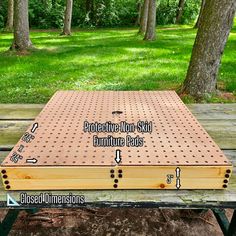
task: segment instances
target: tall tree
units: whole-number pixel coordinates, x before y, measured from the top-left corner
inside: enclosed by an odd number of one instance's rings
[[[66,6],[64,18],[64,22],[63,33],[62,31],[61,35],[71,35],[71,26],[72,14],[73,4],[73,0],[66,0]]]
[[[205,5],[205,1],[207,0],[202,0],[201,5],[200,11],[198,16],[197,21],[194,27],[194,28],[198,28],[200,24],[201,19],[203,10]]]
[[[197,99],[202,98],[208,94],[214,93],[216,90],[217,76],[220,63],[224,48],[230,32],[232,25],[236,7],[236,0],[207,0],[202,14],[201,21],[195,41],[189,66],[186,78],[183,85],[182,92],[186,94],[190,94]]]
[[[13,24],[14,8],[14,0],[8,0],[8,8],[7,21],[5,29],[8,31],[12,31],[13,29]]]
[[[140,34],[144,34],[146,31],[147,26],[148,14],[149,0],[144,0],[144,2],[142,8],[141,18],[140,23],[139,32]]]
[[[183,12],[185,1],[186,0],[179,0],[179,2],[177,10],[176,18],[176,22],[178,25],[181,21],[181,17],[182,19]]]
[[[156,38],[156,0],[149,0],[148,12],[148,16],[146,32],[145,33],[144,40],[155,40]]]
[[[136,26],[140,26],[141,17],[143,4],[142,1],[138,0],[137,3],[137,10],[138,14],[135,24]]]
[[[28,0],[14,0],[14,39],[12,44],[11,49],[22,50],[27,50],[33,47],[32,43],[29,36],[29,29],[28,10]]]

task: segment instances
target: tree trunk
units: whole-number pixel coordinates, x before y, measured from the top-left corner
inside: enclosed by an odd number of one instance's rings
[[[143,4],[141,3],[143,2],[139,1],[137,3],[137,8],[138,14],[135,24],[136,26],[140,26],[141,17]]]
[[[216,91],[217,76],[222,54],[231,29],[235,12],[236,4],[236,0],[207,0],[204,7],[201,19],[201,23],[196,37],[188,70],[186,78],[183,85],[182,92],[186,94],[190,94],[197,99],[202,99],[205,95],[213,93]]]
[[[144,40],[155,40],[156,38],[156,0],[149,0],[148,15],[147,27],[146,32],[144,38]]]
[[[181,17],[182,19],[183,12],[185,1],[186,0],[179,0],[179,1],[176,17],[176,24],[179,24],[181,21]]]
[[[64,18],[64,22],[63,33],[62,31],[61,35],[71,35],[71,26],[72,14],[73,4],[73,0],[66,0],[66,6]]]
[[[197,21],[194,27],[195,28],[199,28],[200,23],[202,15],[203,10],[205,5],[205,0],[202,0],[201,5],[200,11],[198,17]]]
[[[140,23],[139,33],[142,34],[144,34],[146,32],[147,24],[148,16],[148,12],[149,0],[144,0],[144,3],[143,3],[141,16]]]
[[[14,8],[14,0],[8,0],[8,12],[7,19],[6,28],[5,26],[6,31],[12,31],[13,29],[13,24]]]
[[[14,49],[22,51],[23,50],[27,50],[33,47],[32,43],[29,36],[29,29],[28,10],[28,0],[15,0],[14,3],[14,39],[11,49]]]

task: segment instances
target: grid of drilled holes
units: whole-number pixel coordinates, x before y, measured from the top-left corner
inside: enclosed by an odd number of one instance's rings
[[[103,123],[107,121],[117,122],[124,121],[131,123],[136,123],[140,120],[153,122],[153,130],[152,134],[140,134],[136,132],[129,135],[134,136],[138,135],[144,138],[145,142],[143,147],[139,148],[135,147],[124,147],[120,148],[122,152],[122,161],[121,165],[225,165],[229,164],[227,159],[218,147],[200,125],[191,113],[181,101],[175,92],[164,91],[158,92],[140,92],[122,91],[114,92],[110,91],[92,92],[81,92],[70,91],[66,92],[57,92],[36,119],[40,126],[36,131],[35,138],[31,143],[26,145],[20,140],[13,150],[17,150],[20,144],[24,144],[25,148],[22,154],[24,158],[33,157],[38,159],[37,165],[114,165],[115,148],[95,148],[92,144],[93,134],[83,133],[83,124],[85,120],[92,122],[99,122]],[[6,165],[14,165],[13,163],[9,161],[10,153],[3,164]],[[112,112],[118,110],[124,113],[117,115],[112,115]],[[24,160],[20,160],[16,165],[27,165]],[[112,136],[121,136],[125,137],[125,133],[119,133]],[[109,134],[99,133],[98,136],[103,137]]]
[[[117,109],[125,112],[118,117],[118,122],[124,120],[131,123],[135,123],[140,120],[149,121],[153,121],[153,130],[152,134],[142,134],[135,132],[132,136],[134,137],[138,135],[144,138],[145,142],[143,148],[130,148],[122,149],[122,165],[226,165],[230,163],[219,148],[201,126],[192,114],[182,102],[176,93],[167,91],[159,92],[121,92],[123,91],[117,93]],[[119,133],[119,136],[125,137],[125,134]]]

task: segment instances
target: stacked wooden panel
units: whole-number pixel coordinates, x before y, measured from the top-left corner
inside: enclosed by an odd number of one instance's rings
[[[55,94],[3,162],[1,166],[2,179],[6,190],[85,189],[222,189],[227,187],[232,170],[232,166],[219,148],[202,127],[180,99],[175,92],[169,91],[151,92],[137,91],[110,91],[90,92],[60,91]],[[121,124],[121,122],[135,125],[141,122],[151,125],[151,130],[134,130],[130,129],[130,132],[93,132],[93,130],[85,131],[85,124]],[[94,136],[101,138],[110,136],[126,140],[128,135],[133,142],[128,145],[103,147],[94,145]],[[116,161],[119,154],[120,161]],[[143,143],[136,140],[142,139]]]

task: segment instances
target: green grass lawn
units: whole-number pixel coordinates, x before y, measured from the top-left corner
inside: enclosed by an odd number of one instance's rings
[[[117,29],[81,30],[75,31],[71,37],[63,37],[59,36],[59,32],[43,31],[35,31],[31,32],[31,39],[37,49],[27,55],[16,55],[7,51],[12,40],[12,34],[8,33],[0,33],[0,103],[46,103],[56,90],[155,90],[178,89],[185,77],[196,32],[191,26],[172,26],[157,29],[157,40],[154,42],[146,42],[142,40],[142,37],[137,35],[137,29]],[[219,74],[219,84],[222,89],[236,93],[236,23],[228,41]]]

